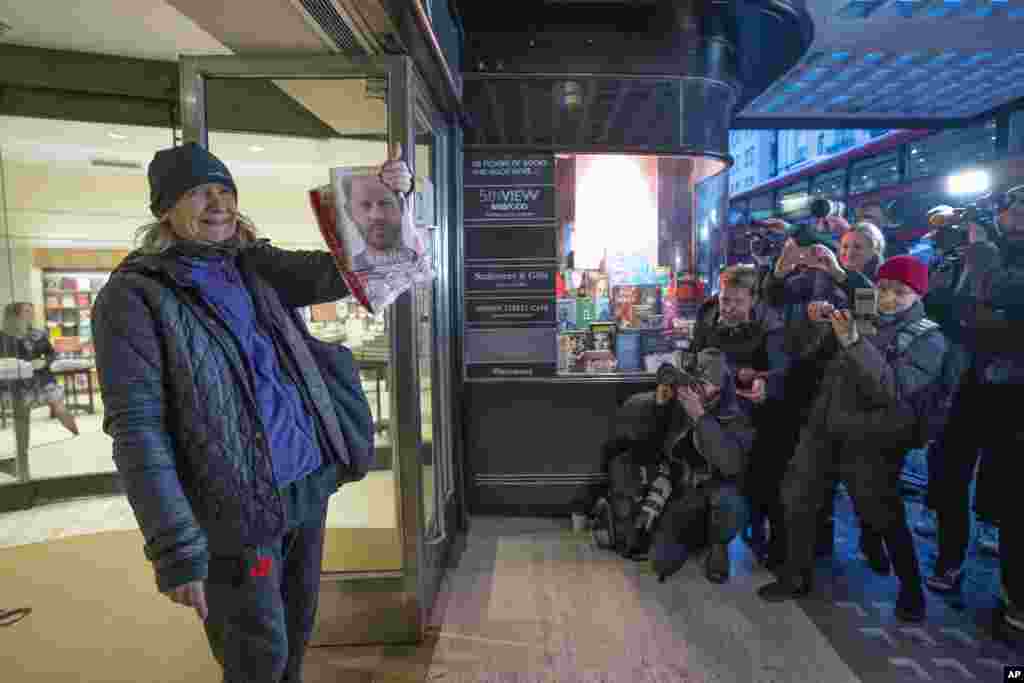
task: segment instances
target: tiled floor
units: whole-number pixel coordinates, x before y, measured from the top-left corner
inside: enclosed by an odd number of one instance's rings
[[[828,681],[880,683],[998,681],[1002,665],[1021,662],[1021,655],[992,637],[994,559],[972,553],[967,609],[954,609],[936,595],[929,595],[929,619],[913,628],[893,619],[894,579],[874,576],[855,555],[857,537],[848,500],[841,499],[838,506],[837,555],[819,563],[815,593],[801,602],[766,605],[756,597],[755,588],[772,579],[738,540],[731,547],[734,575],[726,586],[711,585],[705,578],[697,561],[661,585],[644,565],[595,548],[587,534],[574,534],[564,519],[473,518],[469,533],[453,555],[424,640],[419,645],[315,648],[308,653],[306,683],[343,681],[554,682],[658,683],[701,682],[821,683]],[[86,593],[62,606],[34,604],[42,617],[52,618],[52,610],[92,609]],[[151,582],[140,554],[129,563],[139,568],[138,601],[150,600]],[[192,637],[190,657],[210,657],[199,637]],[[930,540],[919,540],[927,572],[933,553]],[[158,628],[149,612],[138,615],[139,628]],[[170,672],[150,672],[149,681],[178,681]],[[65,519],[72,508],[45,513]],[[65,559],[78,563],[90,555],[83,553]],[[96,629],[113,629],[115,625],[99,620]],[[120,615],[131,614],[131,604],[121,606]],[[110,519],[117,514],[106,500]],[[74,582],[76,572],[60,579]]]
[[[29,467],[31,478],[46,478],[115,471],[112,455],[111,439],[102,432],[102,415],[77,415],[76,420],[81,434],[76,437],[62,427],[60,423],[49,418],[49,408],[33,410],[30,434]],[[0,458],[13,458],[15,451],[15,439],[12,424],[8,421],[6,429],[0,430]],[[0,472],[0,485],[15,480],[10,475]]]
[[[756,598],[755,589],[771,579],[739,540],[731,546],[734,574],[728,586],[711,586],[694,560],[666,584],[658,584],[645,566],[595,548],[587,535],[572,534],[567,520],[498,518],[475,518],[462,550],[453,557],[424,642],[417,646],[319,648],[310,652],[307,681],[624,681],[752,681],[787,683],[833,681],[896,683],[923,681],[951,682],[999,680],[1002,665],[1024,662],[1018,643],[1002,641],[993,627],[997,620],[998,561],[971,548],[964,604],[955,604],[929,592],[929,618],[922,626],[911,627],[894,620],[895,579],[874,575],[857,555],[858,528],[848,499],[843,495],[837,504],[836,555],[819,561],[815,594],[800,602],[768,606]],[[134,515],[123,496],[56,503],[0,516],[0,548],[107,530],[135,528]],[[110,440],[98,431],[98,418],[82,418],[83,436],[69,441],[56,425],[40,424],[33,442],[33,466],[54,472],[110,466]],[[395,525],[392,474],[372,471],[365,481],[347,487],[332,499],[331,524],[350,526]],[[916,537],[925,574],[930,573],[935,556],[934,539]],[[920,516],[920,503],[912,499],[906,503],[912,518]]]
[[[823,683],[831,681],[877,683],[1001,681],[1002,665],[1024,661],[1020,651],[992,636],[992,559],[972,553],[970,570],[976,585],[967,598],[973,605],[957,611],[930,593],[928,621],[914,628],[896,620],[892,613],[896,580],[874,576],[856,554],[857,536],[848,499],[836,504],[840,521],[835,556],[818,563],[816,591],[805,600],[769,605],[756,598],[756,588],[772,579],[738,540],[730,547],[734,574],[727,586],[710,585],[697,562],[693,561],[663,585],[643,565],[595,548],[586,534],[572,534],[567,520],[500,518],[474,518],[463,548],[453,558],[424,640],[419,646],[379,646],[313,649],[307,656],[307,682],[339,681],[554,682],[656,683],[696,682]],[[920,541],[926,569],[930,569],[931,542]],[[912,515],[917,515],[917,503],[909,503]]]

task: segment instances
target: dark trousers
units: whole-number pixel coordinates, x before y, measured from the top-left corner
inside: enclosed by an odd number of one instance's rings
[[[755,413],[757,434],[744,484],[744,492],[749,503],[751,523],[757,525],[768,520],[773,554],[784,555],[786,544],[785,514],[781,496],[781,485],[788,465],[794,454],[800,431],[800,426],[794,416],[777,409]]]
[[[791,576],[799,576],[813,568],[815,556],[815,542],[820,513],[833,471],[845,483],[863,527],[881,535],[888,549],[896,575],[905,586],[920,585],[921,580],[919,567],[899,490],[899,479],[906,451],[905,447],[849,438],[837,439],[809,428],[804,428],[793,459],[788,467],[782,486],[782,494],[789,540],[785,573]]]
[[[976,507],[986,512],[982,515],[1000,524],[1000,556],[1002,579],[1013,602],[1017,605],[1024,604],[1024,559],[1021,555],[1024,548],[1024,519],[1014,504],[1020,497],[1019,486],[1024,469],[1021,465],[1021,451],[1024,446],[1024,428],[1017,406],[1021,399],[1021,385],[979,385],[972,372],[966,377],[955,398],[952,415],[941,440],[941,456],[934,459],[934,475],[929,471],[929,500],[938,515],[939,569],[960,566],[965,559],[970,537],[969,486],[980,448],[985,452],[985,477],[979,476]]]
[[[746,523],[747,513],[747,503],[734,484],[717,480],[711,480],[697,486],[685,485],[675,491],[664,512],[655,531],[652,541],[651,563],[658,576],[672,575],[683,566],[690,554],[710,544],[728,544]]]
[[[325,501],[306,520],[292,527],[278,541],[240,555],[211,556],[209,577],[205,586],[209,617],[204,624],[213,654],[224,669],[224,683],[299,683],[302,679],[302,664],[305,650],[315,622],[319,593],[327,506]]]
[[[713,480],[695,487],[685,486],[678,490],[666,507],[658,528],[667,541],[695,546],[705,544],[729,544],[747,521],[747,505],[734,484]]]

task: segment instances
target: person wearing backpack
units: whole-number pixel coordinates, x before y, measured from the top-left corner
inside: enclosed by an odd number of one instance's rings
[[[747,404],[757,436],[748,472],[744,479],[746,497],[750,506],[750,533],[745,539],[762,564],[771,568],[784,559],[785,536],[781,502],[778,489],[786,464],[796,445],[798,426],[791,416],[791,410],[784,400],[784,382],[790,359],[784,351],[784,324],[778,310],[761,302],[758,295],[759,277],[758,269],[749,265],[736,265],[725,269],[720,276],[720,291],[705,302],[699,310],[690,350],[695,353],[707,348],[721,348],[736,377],[736,393],[740,401]],[[770,537],[765,537],[765,521],[769,523]]]
[[[811,303],[807,315],[814,330],[805,336],[829,361],[794,457],[783,481],[783,497],[790,536],[787,561],[776,580],[757,591],[764,600],[773,602],[806,595],[811,592],[816,518],[830,469],[837,468],[852,497],[863,524],[882,536],[900,586],[895,612],[902,620],[914,622],[924,619],[926,606],[920,571],[899,488],[899,478],[907,451],[919,443],[929,429],[926,416],[930,406],[941,404],[941,376],[948,343],[936,324],[926,319],[920,297],[928,290],[927,265],[910,256],[898,256],[888,259],[878,270],[878,321],[871,327],[856,319],[850,310],[837,309],[824,301]]]
[[[985,499],[1000,524],[999,554],[1002,586],[1002,625],[1017,640],[1024,636],[1024,519],[1017,507],[1017,487],[1022,478],[1021,451],[1024,446],[1024,430],[1017,409],[1024,387],[1024,352],[1020,341],[1024,338],[1024,185],[1009,189],[997,197],[998,219],[995,241],[999,247],[1000,263],[989,271],[980,286],[974,313],[965,329],[966,345],[973,351],[972,365],[963,378],[944,437],[945,453],[936,481],[936,493],[942,502],[937,506],[939,555],[928,587],[939,592],[959,591],[964,573],[963,565],[970,537],[969,483],[979,447],[987,452],[985,457],[994,471],[983,483],[980,476],[976,497]],[[983,491],[983,484],[992,488]]]
[[[599,547],[614,550],[627,559],[645,560],[647,556],[652,530],[672,489],[679,468],[673,468],[668,456],[673,445],[686,429],[686,416],[677,401],[678,369],[670,363],[663,363],[657,370],[655,391],[638,393],[629,397],[617,411],[613,437],[602,446],[601,471],[608,476],[608,484],[589,492],[582,506],[591,515],[594,541]]]

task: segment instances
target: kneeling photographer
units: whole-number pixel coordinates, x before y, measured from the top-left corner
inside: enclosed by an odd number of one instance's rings
[[[944,456],[935,486],[943,503],[937,506],[939,547],[936,576],[929,580],[929,586],[939,591],[959,590],[970,532],[970,521],[967,508],[968,485],[976,456],[959,457],[983,449],[994,472],[986,479],[994,485],[986,492],[978,485],[977,497],[987,499],[999,523],[1003,613],[1002,623],[1008,633],[1018,638],[1024,635],[1024,539],[1024,517],[1014,508],[1022,470],[1019,452],[1024,444],[1024,430],[1014,408],[1024,387],[1024,353],[1021,342],[1024,337],[1024,186],[1018,186],[996,196],[997,223],[993,227],[1001,261],[986,274],[979,285],[975,312],[965,330],[965,344],[973,353],[972,362],[958,391],[944,436]]]
[[[730,575],[728,545],[745,524],[746,505],[740,489],[755,434],[750,419],[737,402],[733,377],[721,350],[708,348],[693,356],[683,371],[664,364],[658,374],[671,388],[670,410],[678,415],[684,428],[673,434],[674,441],[669,449],[671,465],[676,474],[675,485],[661,520],[654,531],[651,552],[653,568],[661,582],[682,567],[691,553],[706,547],[705,574],[710,582],[725,583]]]
[[[878,268],[878,319],[873,321],[826,302],[813,302],[807,313],[816,334],[809,336],[809,343],[828,364],[782,488],[790,539],[787,561],[777,581],[758,590],[764,600],[777,601],[805,595],[811,591],[816,520],[830,472],[838,470],[840,479],[845,482],[864,526],[882,536],[900,585],[896,614],[905,621],[919,621],[924,618],[925,602],[919,568],[899,489],[899,478],[907,450],[917,443],[933,388],[938,387],[947,344],[936,324],[926,319],[920,297],[928,290],[927,266],[911,256],[894,256]]]

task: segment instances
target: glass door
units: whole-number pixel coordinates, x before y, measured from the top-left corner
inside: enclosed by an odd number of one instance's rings
[[[329,183],[331,168],[381,165],[393,144],[402,143],[403,157],[416,171],[420,211],[433,226],[444,213],[429,188],[437,181],[439,133],[410,59],[402,57],[365,59],[333,56],[267,58],[201,57],[182,59],[182,100],[183,140],[206,145],[236,173],[240,208],[279,248],[324,249],[324,245],[309,205],[308,190]],[[435,287],[420,287],[404,294],[381,314],[371,315],[350,300],[311,308],[303,312],[312,333],[325,341],[347,345],[356,356],[377,429],[377,464],[363,481],[346,485],[331,498],[325,543],[320,611],[314,645],[418,641],[432,596],[423,591],[424,548],[435,539],[428,522],[435,517],[434,471],[440,442],[438,400]],[[252,102],[253,91],[263,95],[256,111],[238,105]]]
[[[418,286],[415,293],[414,314],[418,330],[418,369],[421,425],[422,511],[424,542],[421,554],[420,591],[424,608],[431,606],[439,586],[456,524],[454,500],[455,494],[451,400],[451,356],[450,335],[446,332],[451,329],[451,223],[449,219],[451,152],[451,135],[444,119],[434,107],[426,90],[418,79],[414,80],[416,157],[418,189],[416,199],[417,222],[427,227],[431,238],[429,245],[436,277],[432,284]]]

